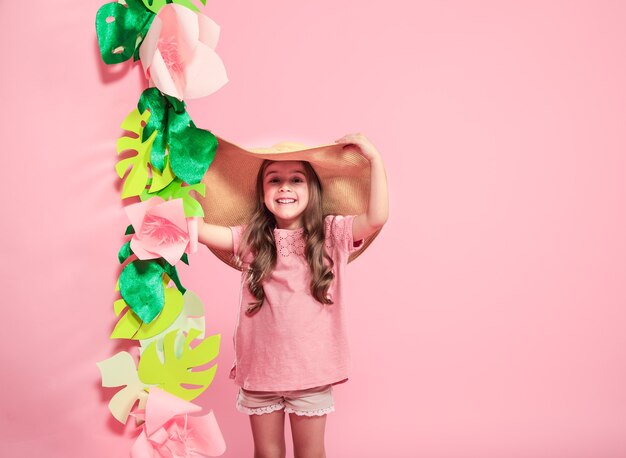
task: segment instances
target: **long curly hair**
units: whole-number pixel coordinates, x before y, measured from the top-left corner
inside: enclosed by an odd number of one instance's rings
[[[276,266],[277,252],[274,231],[276,227],[276,221],[274,216],[266,207],[264,201],[263,181],[266,168],[275,161],[266,160],[261,164],[256,181],[256,192],[257,198],[254,212],[250,222],[243,234],[241,246],[237,255],[240,260],[245,258],[248,253],[252,253],[253,259],[247,269],[247,282],[249,290],[256,300],[248,304],[247,314],[254,314],[262,307],[265,297],[263,283],[268,277]],[[310,163],[302,161],[308,186],[309,196],[308,204],[303,213],[303,233],[305,240],[305,256],[311,272],[310,290],[313,297],[322,304],[333,304],[332,300],[328,294],[328,290],[334,278],[333,270],[334,262],[326,252],[324,245],[324,219],[322,203],[323,191],[319,178]]]

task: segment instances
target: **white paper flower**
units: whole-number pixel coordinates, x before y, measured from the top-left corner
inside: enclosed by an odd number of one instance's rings
[[[162,7],[153,21],[139,51],[141,62],[151,87],[155,86],[162,92],[180,100],[197,98],[209,95],[223,86],[228,80],[223,62],[214,50],[219,39],[220,27],[208,17],[193,11],[186,7],[178,4],[167,4]]]

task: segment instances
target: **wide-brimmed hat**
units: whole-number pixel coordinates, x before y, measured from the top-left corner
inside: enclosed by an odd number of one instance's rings
[[[223,226],[235,226],[249,224],[256,204],[256,182],[258,171],[264,159],[276,161],[306,161],[310,163],[320,179],[323,190],[323,215],[356,215],[366,212],[370,186],[370,166],[368,161],[360,154],[352,149],[344,149],[344,145],[337,143],[311,147],[295,142],[283,142],[268,148],[245,149],[218,137],[218,145],[215,157],[202,181],[206,186],[206,197],[198,196],[205,214],[204,219],[207,223]],[[212,249],[213,253],[220,259],[232,267],[241,270],[235,263],[231,252]],[[375,232],[364,240],[364,246],[350,255],[349,262],[358,257],[373,240],[379,232]]]

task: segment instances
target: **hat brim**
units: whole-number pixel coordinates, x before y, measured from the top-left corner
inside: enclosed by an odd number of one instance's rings
[[[205,214],[204,219],[207,223],[223,226],[235,226],[249,224],[254,208],[256,199],[256,179],[260,166],[265,159],[276,161],[306,161],[310,163],[319,177],[323,190],[323,215],[356,215],[366,212],[370,186],[370,171],[369,162],[359,153],[351,149],[345,149],[342,144],[331,144],[313,147],[290,143],[282,143],[270,148],[246,149],[218,137],[218,145],[215,157],[202,180],[206,187],[205,197],[198,196]],[[233,261],[232,252],[212,249],[211,251],[222,261],[234,268],[241,270]],[[350,255],[349,262],[357,258],[374,239],[378,231],[364,240],[364,246]]]

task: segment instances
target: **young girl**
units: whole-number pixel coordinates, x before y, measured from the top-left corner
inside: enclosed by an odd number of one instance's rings
[[[365,194],[363,213],[355,215],[323,215],[323,186],[313,166],[304,160],[266,160],[262,162],[257,176],[255,208],[248,225],[231,227],[202,223],[199,229],[199,240],[213,250],[229,251],[243,271],[240,311],[235,334],[236,362],[231,375],[240,387],[236,408],[250,416],[256,457],[285,457],[284,414],[289,414],[296,457],[324,457],[324,433],[327,413],[333,411],[332,386],[348,379],[348,351],[345,328],[345,313],[341,287],[344,268],[348,261],[386,222],[388,214],[387,184],[383,162],[374,145],[362,134],[351,134],[337,140],[345,155],[358,153],[369,162],[369,192]],[[349,193],[333,196],[338,208],[354,197]]]

